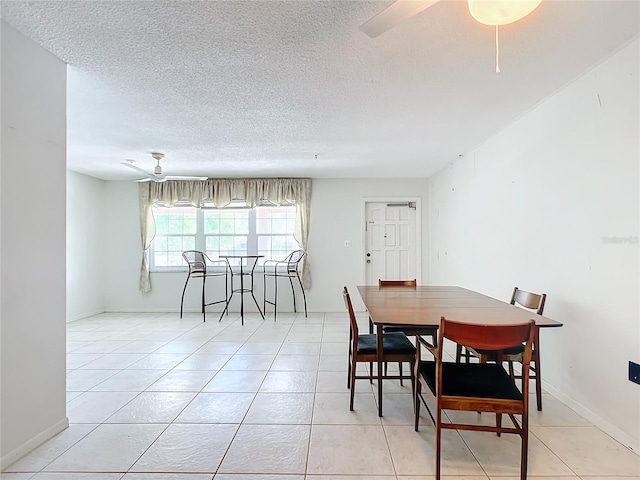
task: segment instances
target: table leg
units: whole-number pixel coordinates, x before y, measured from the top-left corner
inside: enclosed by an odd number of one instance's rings
[[[376,350],[377,354],[377,371],[378,393],[378,413],[379,417],[382,417],[382,372],[383,364],[382,360],[383,348],[383,326],[381,323],[377,325],[377,346]]]
[[[542,412],[541,378],[540,355],[540,345],[539,334],[540,328],[537,326],[535,326],[535,332],[533,342],[533,350],[534,354],[531,359],[535,362],[535,380],[536,396],[537,410]]]

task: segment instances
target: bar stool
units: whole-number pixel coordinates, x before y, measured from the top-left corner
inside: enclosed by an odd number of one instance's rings
[[[291,252],[285,259],[280,261],[272,260],[265,261],[263,265],[264,269],[263,294],[263,310],[266,315],[266,304],[270,304],[274,306],[274,321],[276,320],[277,310],[277,287],[279,278],[288,278],[290,282],[292,290],[294,312],[297,312],[295,291],[293,282],[293,278],[297,278],[302,292],[304,304],[305,317],[307,317],[307,308],[305,291],[299,273],[299,266],[306,253],[303,249]],[[272,301],[267,299],[267,280],[268,276],[274,278],[274,296]]]
[[[228,291],[228,273],[226,261],[212,261],[204,252],[195,250],[183,251],[182,256],[188,266],[188,273],[182,294],[180,312],[180,319],[183,315],[183,307],[184,297],[188,283],[191,278],[202,278],[201,310],[203,314],[203,321],[206,321],[206,306],[222,303],[227,303]],[[216,277],[219,276],[225,276],[225,298],[223,299],[208,303],[205,302],[205,286],[207,277]],[[208,269],[211,267],[219,267],[224,266],[224,271]]]

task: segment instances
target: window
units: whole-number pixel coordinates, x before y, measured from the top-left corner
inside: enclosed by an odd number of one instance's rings
[[[258,260],[260,264],[269,259],[281,260],[290,252],[299,248],[298,244],[293,237],[296,212],[295,206],[261,206],[251,210],[245,207],[215,208],[197,208],[189,206],[175,206],[170,208],[159,206],[153,206],[156,225],[156,234],[150,248],[150,270],[157,271],[185,270],[186,264],[181,255],[184,250],[203,250],[213,260],[218,260],[220,255],[258,254],[265,257]]]
[[[151,246],[151,266],[166,268],[186,265],[182,257],[182,251],[196,249],[197,219],[197,209],[193,207],[175,207],[171,208],[154,208],[154,213],[156,224],[156,235]]]

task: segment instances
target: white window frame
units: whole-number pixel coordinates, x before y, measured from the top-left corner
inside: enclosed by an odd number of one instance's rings
[[[206,237],[212,235],[205,235],[204,230],[204,219],[206,210],[217,210],[221,211],[238,210],[247,210],[249,214],[247,241],[247,254],[258,254],[258,235],[256,231],[256,212],[257,208],[266,207],[277,207],[277,205],[267,203],[255,208],[249,208],[243,203],[233,203],[229,206],[223,208],[219,208],[212,206],[205,206],[201,208],[195,207],[188,203],[176,203],[173,207],[184,208],[194,208],[196,211],[196,217],[195,250],[206,252]],[[154,262],[154,238],[149,249],[149,260],[150,272],[158,273],[161,272],[187,272],[187,268],[186,264],[179,266],[157,266]],[[295,207],[295,204],[284,204],[279,207]],[[268,236],[276,237],[281,236],[289,236],[285,234],[272,234]],[[153,208],[159,207],[163,208],[163,204],[153,205]],[[260,264],[269,259],[266,257],[261,259]],[[283,254],[282,258],[273,258],[279,260],[285,257]],[[212,260],[218,259],[212,256]],[[156,237],[160,236],[156,233]]]

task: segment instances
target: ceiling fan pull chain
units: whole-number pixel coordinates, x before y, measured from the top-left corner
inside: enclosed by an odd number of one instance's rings
[[[498,29],[498,25],[496,25],[495,28],[495,32],[496,52],[496,73],[500,73],[499,60],[499,40]]]

